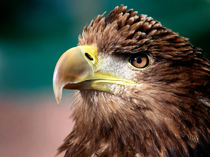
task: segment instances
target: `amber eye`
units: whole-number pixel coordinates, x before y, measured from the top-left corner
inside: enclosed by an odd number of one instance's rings
[[[130,64],[136,68],[140,69],[145,68],[149,65],[149,57],[145,54],[137,54],[139,55],[134,55],[129,58],[129,60]]]

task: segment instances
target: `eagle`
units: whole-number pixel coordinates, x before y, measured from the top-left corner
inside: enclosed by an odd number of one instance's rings
[[[202,54],[200,49],[193,46],[187,38],[183,37],[169,29],[165,28],[161,23],[144,14],[138,15],[138,12],[121,5],[114,8],[106,17],[105,14],[99,15],[91,21],[89,25],[84,27],[82,34],[79,37],[78,45],[66,51],[60,58],[55,67],[53,78],[53,86],[55,97],[58,103],[61,101],[62,93],[62,89],[67,89],[76,90],[73,102],[73,111],[72,116],[75,123],[73,129],[65,139],[63,144],[59,147],[58,152],[65,152],[65,157],[206,157],[210,155],[210,118],[209,114],[210,100],[210,63]]]

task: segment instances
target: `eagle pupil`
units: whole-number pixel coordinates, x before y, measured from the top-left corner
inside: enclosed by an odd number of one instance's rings
[[[136,63],[141,63],[142,61],[141,57],[139,56],[134,59],[138,62]]]

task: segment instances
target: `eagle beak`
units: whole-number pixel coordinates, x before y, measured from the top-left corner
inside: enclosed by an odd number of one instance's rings
[[[77,84],[86,80],[92,76],[93,76],[94,72],[94,62],[96,62],[96,57],[94,56],[98,53],[95,52],[97,51],[95,47],[85,46],[77,46],[79,47],[75,47],[68,50],[61,56],[56,65],[53,78],[53,88],[57,103],[59,103],[61,99],[62,95],[62,90],[63,88],[67,88],[68,85],[72,85],[72,87]]]
[[[57,63],[54,71],[53,80],[53,87],[55,96],[57,103],[60,103],[62,96],[62,92],[63,88],[68,89],[92,89],[112,93],[108,87],[103,85],[106,84],[111,84],[116,83],[114,84],[129,85],[138,85],[135,82],[118,77],[115,76],[111,74],[96,72],[96,68],[98,63],[97,50],[98,49],[94,46],[84,45],[85,46],[80,46],[72,48],[66,51],[60,58]]]

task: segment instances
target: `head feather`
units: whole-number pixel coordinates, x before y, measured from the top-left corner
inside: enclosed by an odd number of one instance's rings
[[[148,16],[143,14],[137,16],[138,12],[137,12],[132,9],[126,11],[126,7],[122,5],[112,10],[105,18],[104,14],[98,16],[93,20],[91,22],[88,27],[84,27],[82,35],[79,36],[79,45],[97,45],[100,52],[107,53],[119,52],[121,53],[125,52],[126,53],[135,53],[143,51],[161,52],[162,48],[165,48],[173,54],[174,52],[186,51],[192,53],[191,46],[187,38],[181,37],[177,34],[166,28],[161,25],[161,23]]]

